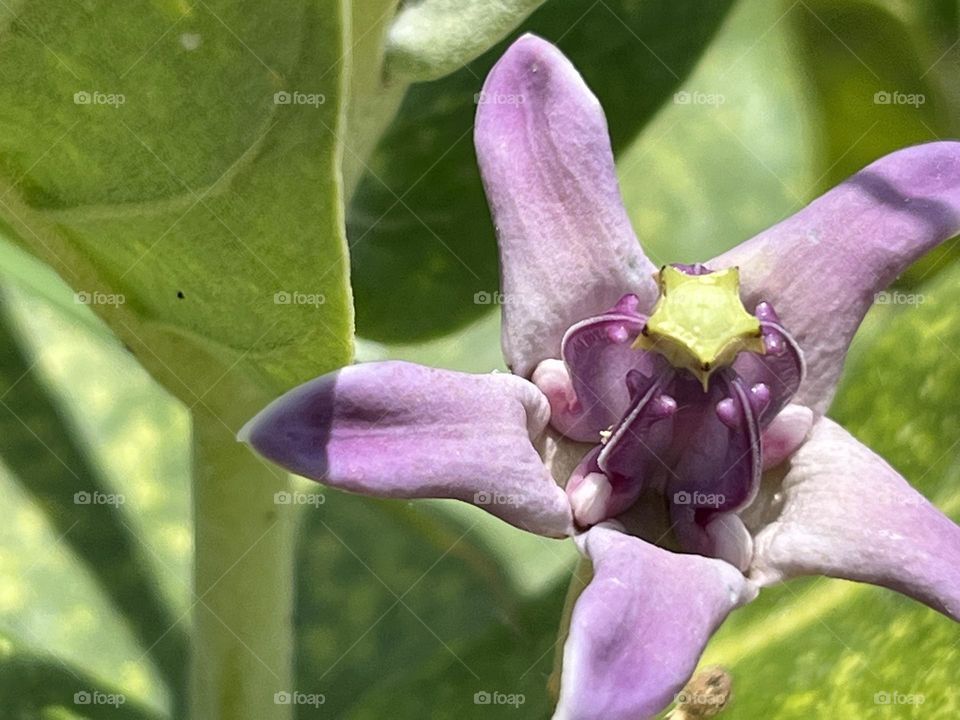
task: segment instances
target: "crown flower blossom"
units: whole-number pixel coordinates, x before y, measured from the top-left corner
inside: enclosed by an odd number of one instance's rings
[[[515,42],[490,72],[482,93],[523,97],[523,103],[480,103],[475,124],[476,151],[499,242],[503,294],[502,348],[511,373],[472,375],[393,361],[341,368],[286,393],[250,421],[240,436],[263,456],[296,473],[350,492],[393,498],[452,498],[476,504],[517,527],[549,537],[571,536],[593,565],[593,578],[575,603],[563,652],[560,692],[554,720],[640,720],[660,713],[690,678],[709,638],[733,609],[752,600],[761,588],[797,576],[819,574],[885,586],[960,621],[960,529],[878,456],[826,416],[851,340],[875,296],[924,253],[960,231],[960,142],[939,142],[908,148],[879,159],[794,215],[719,257],[694,265],[654,265],[643,253],[622,204],[603,110],[571,63],[552,44],[528,34]]]

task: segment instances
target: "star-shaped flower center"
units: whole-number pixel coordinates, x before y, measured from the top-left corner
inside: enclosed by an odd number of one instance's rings
[[[673,266],[664,266],[657,277],[661,295],[634,347],[660,352],[674,366],[687,369],[699,379],[706,391],[711,373],[718,368],[731,364],[739,353],[745,350],[761,354],[765,352],[759,319],[746,310],[740,297],[739,269],[735,267],[701,274],[691,274]]]

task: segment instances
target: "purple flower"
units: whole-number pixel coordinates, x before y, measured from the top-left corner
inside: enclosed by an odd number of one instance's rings
[[[942,142],[905,149],[880,159],[775,227],[703,265],[654,267],[641,250],[621,202],[603,111],[572,65],[548,42],[526,35],[509,49],[485,82],[484,95],[522,98],[522,102],[480,104],[475,133],[477,153],[500,244],[503,294],[503,351],[513,374],[468,375],[392,361],[347,367],[290,391],[259,414],[240,434],[257,452],[296,473],[351,491],[384,497],[441,497],[473,502],[518,527],[548,536],[572,535],[594,566],[594,577],[575,605],[563,656],[563,675],[556,719],[636,720],[660,712],[690,677],[708,639],[731,610],[755,597],[760,587],[800,575],[821,574],[882,585],[906,594],[955,619],[960,619],[960,530],[879,457],[825,416],[849,343],[875,296],[921,255],[960,230],[960,143]]]

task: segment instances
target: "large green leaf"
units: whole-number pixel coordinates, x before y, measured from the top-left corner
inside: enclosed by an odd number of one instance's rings
[[[780,5],[763,0],[742,0],[680,90],[618,159],[618,169],[626,206],[646,250],[657,265],[672,262],[701,262],[768,227],[798,209],[814,195],[817,174],[815,156],[811,149],[817,138],[810,88],[801,70],[791,57],[790,36]]]
[[[730,719],[763,717],[792,718],[828,717],[949,719],[958,716],[960,697],[956,692],[956,623],[927,608],[884,589],[832,580],[821,579],[793,583],[765,592],[757,602],[733,614],[709,649],[705,662],[719,662],[732,667],[736,699],[729,712]],[[955,267],[921,289],[922,304],[892,304],[875,307],[855,346],[832,414],[856,435],[876,450],[951,517],[960,521],[960,411],[954,390],[960,383],[960,321],[952,311],[960,300],[960,271]],[[923,704],[884,704],[882,693],[924,697]],[[869,478],[864,478],[864,490],[869,493]]]
[[[14,298],[9,290],[0,294],[0,434],[3,438],[2,459],[8,470],[18,477],[43,510],[58,536],[72,549],[91,570],[116,607],[126,618],[144,648],[149,648],[171,689],[185,690],[185,671],[182,658],[187,649],[186,632],[177,625],[175,613],[165,603],[161,588],[150,573],[153,565],[149,554],[131,528],[123,510],[126,496],[110,486],[95,466],[60,405],[60,397],[41,379],[38,367],[8,307]],[[123,502],[97,502],[97,498],[121,498]]]
[[[956,73],[938,82],[937,70],[953,68],[955,33],[943,33],[952,3],[906,5],[889,1],[863,2],[770,3],[759,0],[742,0],[671,104],[665,107],[617,161],[626,204],[644,245],[657,262],[700,261],[730,247],[795,212],[815,196],[886,152],[917,142],[955,135],[954,113],[947,112],[950,89],[960,90]],[[903,280],[915,283],[932,269],[945,266],[957,249],[949,243],[911,270]],[[924,103],[918,106],[900,102],[910,93],[924,93]],[[873,102],[877,93],[890,93],[890,105]]]
[[[875,159],[894,150],[949,134],[950,119],[937,88],[926,71],[929,65],[919,53],[918,40],[911,27],[889,10],[870,0],[809,0],[787,17],[797,33],[799,58],[811,74],[815,83],[820,117],[824,173],[819,191],[830,187]]]
[[[2,657],[14,679],[25,667],[52,668],[51,656],[68,669],[61,671],[100,679],[90,687],[101,687],[105,681],[125,694],[131,705],[140,702],[155,708],[174,708],[178,699],[175,688],[185,669],[184,639],[188,628],[191,546],[189,523],[189,418],[184,408],[159,388],[127,352],[51,273],[39,271],[34,260],[17,264],[17,278],[30,281],[15,288],[6,280],[3,313],[13,319],[3,353],[8,377],[0,407],[5,416],[0,483],[5,518],[0,537],[0,623],[23,641]],[[74,505],[75,491],[123,496],[118,506],[102,502]],[[37,705],[54,703],[53,695],[40,692],[34,698]],[[28,358],[28,374],[14,365]],[[51,669],[51,694],[59,676]],[[35,663],[24,655],[43,656]]]
[[[351,59],[345,141],[342,161],[346,199],[351,196],[366,166],[366,160],[397,110],[408,85],[406,81],[387,77],[384,66],[386,37],[394,17],[399,0],[351,0]]]
[[[524,604],[513,623],[498,623],[457,649],[457,656],[438,650],[414,672],[399,682],[385,684],[363,698],[347,717],[353,720],[376,720],[383,717],[428,717],[444,720],[511,718],[547,719],[552,715],[553,703],[548,686],[564,597],[563,587],[555,587],[541,596]]]
[[[422,691],[408,692],[411,678],[421,676],[424,667],[455,665],[471,679],[480,674],[467,658],[476,637],[507,627],[524,634],[529,619],[518,596],[519,586],[496,564],[474,516],[452,521],[429,505],[370,500],[327,490],[319,494],[313,486],[302,488],[303,531],[299,541],[297,618],[298,656],[298,686],[301,692],[325,696],[323,705],[298,708],[299,717],[349,716],[386,688],[396,702],[403,696],[414,702],[425,702]],[[566,544],[539,538],[557,554]],[[518,664],[534,650],[529,646],[516,655]],[[514,654],[510,648],[502,649],[503,661]],[[473,689],[462,704],[472,704]],[[439,707],[440,698],[425,698]],[[407,708],[393,715],[406,716]]]
[[[78,303],[75,296],[53,270],[39,261],[21,248],[10,243],[0,230],[0,265],[4,284],[13,285],[27,294],[53,306],[76,325],[99,339],[107,340],[113,337],[108,327],[85,305]]]
[[[506,48],[505,41],[459,71],[438,81],[414,86],[372,158],[350,206],[348,230],[359,333],[372,339],[396,342],[418,340],[446,332],[491,309],[473,301],[476,292],[495,290],[498,282],[496,246],[473,152],[472,125],[476,108],[474,98],[490,68]],[[541,7],[521,27],[557,43],[580,70],[604,106],[616,151],[627,145],[691,69],[730,7],[731,1],[622,0],[598,3],[587,0],[556,0]]]
[[[4,717],[13,720],[159,720],[165,716],[140,704],[135,698],[129,697],[119,688],[65,664],[57,656],[25,651],[10,637],[0,634],[0,697],[3,703]]]
[[[812,0],[792,9],[785,23],[795,32],[798,66],[809,72],[816,90],[809,106],[820,126],[818,141],[813,147],[822,171],[818,190],[824,190],[883,155],[905,146],[956,136],[960,130],[956,115],[960,105],[960,88],[956,60],[957,7],[955,2],[927,2],[906,4],[890,0]],[[900,284],[914,285],[944,268],[960,255],[956,242],[944,245],[905,274]]]
[[[347,283],[339,170],[344,123],[345,72],[351,61],[344,4],[289,0],[270,5],[226,1],[115,3],[58,1],[18,4],[2,9],[0,62],[0,213],[19,242],[55,268],[75,289],[93,296],[95,308],[162,382],[191,404],[199,403],[227,370],[273,392],[348,360],[351,310]],[[233,393],[232,403],[261,403]]]

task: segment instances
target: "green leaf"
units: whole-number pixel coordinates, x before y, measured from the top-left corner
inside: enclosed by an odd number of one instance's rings
[[[374,720],[384,717],[422,717],[426,714],[439,720],[461,720],[465,718],[517,717],[546,719],[552,715],[553,703],[548,686],[557,640],[557,629],[563,607],[564,595],[562,586],[554,588],[522,606],[515,623],[499,623],[457,650],[457,658],[440,649],[409,677],[398,682],[385,684],[366,696],[347,717],[351,720]]]
[[[6,270],[3,312],[8,318],[3,356],[9,372],[16,357],[29,360],[29,369],[3,398],[0,409],[6,418],[0,477],[7,521],[0,532],[0,618],[34,650],[49,653],[119,687],[129,699],[172,709],[180,698],[173,691],[185,669],[190,580],[191,540],[189,497],[188,413],[151,379],[86,306],[74,302],[73,293],[36,260],[16,253],[3,255]],[[73,505],[74,491],[123,496],[123,504]],[[13,407],[24,424],[9,413]]]
[[[945,720],[956,718],[959,707],[954,689],[956,628],[955,622],[911,601],[897,597],[888,592],[833,580],[794,582],[787,587],[766,591],[758,601],[734,614],[708,648],[703,664],[724,664],[733,674],[734,701],[724,715],[732,720],[772,717],[787,720],[816,717],[854,717],[869,720],[899,720],[906,718]],[[922,705],[878,703],[882,693],[924,697]]]
[[[0,222],[0,270],[5,284],[12,285],[28,294],[53,306],[79,326],[98,338],[110,342],[114,342],[112,333],[100,319],[95,316],[88,306],[78,302],[75,296],[50,267],[46,266],[21,248],[9,242],[3,234],[2,222]]]
[[[84,718],[91,720],[161,720],[164,716],[139,704],[134,698],[127,697],[121,690],[64,663],[58,657],[24,651],[8,636],[0,635],[0,695],[3,699],[5,717],[14,720],[70,720]]]
[[[298,718],[346,716],[371,692],[403,682],[441,654],[455,664],[474,638],[500,626],[523,627],[524,621],[515,585],[495,561],[473,517],[454,521],[428,504],[370,500],[325,489],[319,492],[313,484],[297,487],[303,494],[302,531],[297,548],[297,588],[298,690],[326,697],[319,707],[299,706]],[[558,551],[561,542],[537,539]]]
[[[341,5],[288,1],[254,10],[221,0],[191,4],[174,0],[120,8],[103,0],[81,3],[59,0],[43,4],[23,3],[5,13],[0,61],[0,213],[18,241],[56,269],[75,289],[102,299],[92,306],[164,384],[191,405],[229,393],[231,404],[260,405],[263,395],[253,398],[218,380],[227,372],[271,394],[350,359],[351,313],[343,233],[340,137],[345,133],[344,79],[350,51]]]
[[[791,58],[791,36],[779,4],[760,0],[741,0],[697,66],[672,99],[618,159],[618,170],[626,206],[645,249],[657,265],[675,262],[703,262],[795,212],[815,195],[818,171],[811,147],[817,140],[812,96],[799,65]]]
[[[811,0],[788,17],[796,31],[801,61],[813,77],[819,102],[824,173],[819,191],[830,187],[879,157],[894,150],[949,134],[950,119],[937,87],[926,72],[929,66],[918,54],[918,42],[909,25],[878,3],[864,1]]]
[[[426,342],[399,344],[384,344],[362,339],[357,340],[357,358],[358,362],[392,359],[404,360],[430,366],[446,368],[471,373],[484,373],[494,371],[507,371],[500,345],[500,312],[491,312],[474,322],[447,335]]]
[[[366,163],[378,140],[396,113],[408,85],[406,81],[387,77],[384,69],[386,36],[400,0],[351,0],[351,66],[349,74],[350,85],[346,120],[347,130],[342,161],[344,178],[345,198],[351,197],[366,167]]]
[[[184,691],[186,678],[182,660],[187,648],[187,637],[149,572],[152,564],[149,555],[135,536],[118,503],[98,504],[92,498],[125,498],[105,480],[88,455],[60,405],[59,396],[40,378],[37,366],[8,309],[12,297],[9,291],[0,293],[0,434],[4,437],[2,459],[8,470],[17,476],[46,515],[58,536],[71,548],[88,567],[119,612],[125,616],[144,648],[149,648],[171,689]]]
[[[764,592],[757,602],[733,614],[710,647],[704,662],[726,664],[733,670],[735,702],[726,714],[733,720],[751,718],[853,717],[870,719],[917,718],[943,720],[956,717],[960,707],[955,685],[956,623],[911,600],[884,589],[833,580],[817,579],[790,583]],[[960,301],[960,270],[956,266],[921,288],[912,303],[876,306],[856,340],[832,414],[861,440],[871,446],[953,519],[960,521],[960,452],[955,442],[960,435],[960,412],[954,390],[960,382],[960,322],[953,310]],[[923,704],[883,704],[880,693],[923,696]],[[864,489],[869,492],[869,478],[864,478]]]
[[[811,99],[821,127],[818,152],[822,173],[819,190],[825,190],[886,153],[918,143],[956,137],[960,129],[956,114],[960,106],[960,86],[956,70],[956,3],[927,2],[909,6],[889,0],[859,0],[855,2],[832,0],[813,0],[789,13],[789,23],[796,35],[798,58],[815,83],[815,97]],[[913,287],[954,261],[960,254],[956,243],[944,245],[907,272],[900,285]]]
[[[390,27],[386,71],[391,75],[407,78],[413,81],[435,80],[457,70],[500,41],[545,1],[543,0],[498,0],[486,3],[465,3],[460,0],[423,0],[405,5]]]
[[[911,6],[883,0],[851,3],[826,2],[786,5],[755,0],[741,0],[670,106],[666,106],[617,160],[622,189],[630,215],[648,252],[658,263],[703,261],[793,214],[827,188],[887,152],[924,140],[957,135],[949,98],[951,90],[960,91],[955,72],[941,82],[936,77],[938,70],[955,68],[955,55],[948,52],[957,35],[942,30],[951,25],[947,6],[935,12],[934,2]],[[960,246],[949,242],[905,274],[901,284],[915,284],[937,269],[948,265]],[[892,93],[925,93],[920,106],[895,102]],[[874,104],[875,93],[890,93],[891,104]]]
[[[495,240],[476,165],[472,142],[474,99],[489,69],[507,47],[507,40],[461,70],[438,81],[414,86],[370,161],[370,170],[361,182],[350,205],[348,230],[359,333],[377,341],[408,342],[443,334],[485,313],[490,306],[474,303],[474,294],[497,288],[498,276]],[[616,151],[627,145],[690,71],[732,4],[725,0],[702,2],[663,0],[596,3],[586,0],[546,3],[520,27],[556,42],[577,66],[604,106]]]

